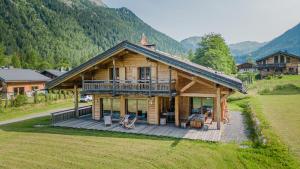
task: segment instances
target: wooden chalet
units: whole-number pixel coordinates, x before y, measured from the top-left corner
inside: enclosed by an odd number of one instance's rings
[[[47,83],[47,88],[72,89],[76,92],[75,105],[75,111],[76,117],[80,116],[80,112],[78,108],[78,93],[85,94],[93,96],[92,111],[92,120],[101,121],[105,115],[111,115],[113,119],[118,119],[126,114],[137,117],[139,123],[159,125],[162,117],[166,119],[167,123],[180,126],[181,122],[186,121],[191,114],[201,112],[210,111],[207,119],[217,122],[217,128],[220,129],[221,122],[225,120],[226,116],[227,102],[227,97],[235,91],[246,92],[241,81],[237,79],[214,70],[191,62],[185,59],[155,50],[153,45],[137,45],[124,40],[119,44],[66,73]]]
[[[277,52],[257,60],[256,61],[257,65],[257,69],[259,70],[261,77],[264,77],[269,75],[282,74],[300,74],[300,56],[299,56],[286,52],[278,51],[280,52]]]
[[[247,63],[244,63],[237,65],[237,69],[239,73],[250,72],[255,72],[256,70],[256,65],[253,63],[245,62]]]

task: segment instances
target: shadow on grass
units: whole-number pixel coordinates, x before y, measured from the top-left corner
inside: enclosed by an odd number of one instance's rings
[[[300,87],[297,86],[293,84],[287,84],[283,85],[278,85],[273,88],[274,89],[266,88],[258,92],[261,95],[287,95],[300,94]]]
[[[52,134],[64,135],[77,136],[81,136],[104,137],[118,138],[135,139],[145,139],[149,140],[168,141],[173,141],[170,146],[170,147],[174,148],[175,147],[183,140],[197,142],[206,143],[219,144],[215,142],[214,142],[198,140],[192,140],[181,138],[176,138],[164,136],[152,136],[140,134],[132,133],[126,133],[111,131],[104,131],[85,129],[72,128],[60,127],[55,127],[51,126],[50,121],[51,121],[49,116],[47,117],[41,117],[23,121],[0,126],[0,130],[11,132],[27,132],[31,133]]]

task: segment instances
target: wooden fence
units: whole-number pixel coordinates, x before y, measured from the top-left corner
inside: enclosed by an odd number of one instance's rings
[[[59,112],[55,112],[51,114],[52,120],[52,124],[53,124],[63,121],[73,118],[76,118],[76,114],[75,109],[70,109],[68,110],[61,111]],[[92,114],[92,106],[87,106],[79,108],[79,117],[80,117]]]

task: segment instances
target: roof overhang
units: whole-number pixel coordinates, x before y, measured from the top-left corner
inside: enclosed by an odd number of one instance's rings
[[[208,71],[176,59],[150,49],[134,44],[127,41],[124,41],[113,47],[99,55],[96,56],[88,61],[66,73],[45,84],[47,89],[51,89],[68,80],[80,74],[94,66],[109,58],[114,55],[124,50],[128,50],[142,55],[170,66],[183,71],[194,75],[195,76],[203,78],[213,82],[224,86],[234,90],[237,90],[242,93],[246,93],[246,89],[244,88],[243,84],[240,80],[236,79],[229,78],[217,73],[213,73],[212,71]]]

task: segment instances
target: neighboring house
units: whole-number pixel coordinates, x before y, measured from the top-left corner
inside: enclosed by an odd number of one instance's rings
[[[43,71],[42,70],[41,74],[50,78],[51,79],[53,79],[57,77],[62,75],[63,74],[67,72],[68,71],[58,70],[52,69],[48,69]]]
[[[98,55],[88,61],[46,84],[47,89],[57,88],[66,89],[73,89],[76,94],[81,87],[81,94],[93,95],[92,117],[95,120],[103,120],[104,116],[111,115],[113,119],[119,119],[127,114],[133,117],[137,117],[138,122],[159,125],[162,117],[166,118],[168,123],[172,123],[179,127],[180,122],[186,121],[191,114],[208,111],[208,117],[217,122],[219,130],[220,128],[220,122],[226,119],[227,98],[234,90],[245,93],[245,88],[240,80],[216,71],[212,69],[196,64],[189,61],[154,49],[154,45],[148,45],[143,42],[143,45],[138,45],[125,41]],[[76,116],[79,117],[78,104],[78,95],[75,94],[75,108]]]
[[[278,52],[277,52],[257,60],[256,61],[257,65],[257,69],[259,70],[261,77],[264,77],[269,75],[280,74],[300,74],[300,56],[299,56],[285,52],[280,51]]]
[[[237,68],[239,73],[250,72],[255,72],[256,71],[256,67],[254,63],[251,63],[247,62],[245,63],[244,63],[237,65]]]
[[[0,69],[1,91],[2,97],[5,98],[7,97],[10,98],[10,96],[15,96],[19,94],[25,94],[28,96],[32,96],[33,91],[37,90],[41,90],[45,89],[45,84],[46,82],[52,80],[45,76],[44,76],[37,72],[33,70],[27,69],[13,69],[15,68],[9,69],[7,69],[3,68],[5,69]]]

